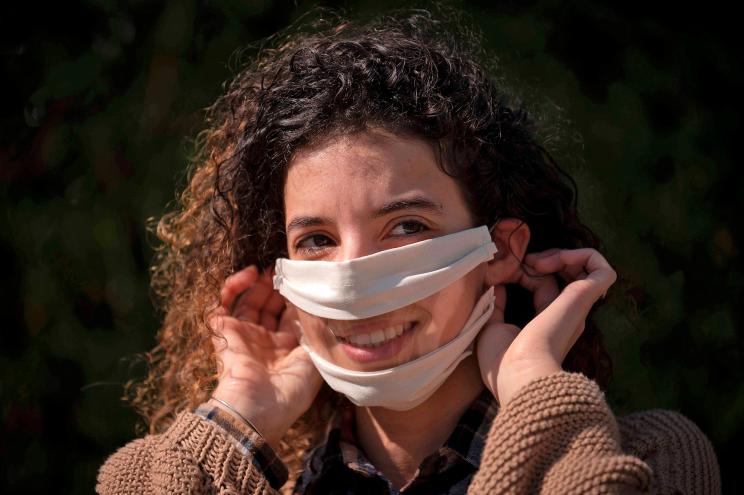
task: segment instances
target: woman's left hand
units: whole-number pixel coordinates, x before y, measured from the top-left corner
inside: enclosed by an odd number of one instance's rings
[[[616,273],[602,255],[593,248],[567,250],[554,249],[526,255],[523,262],[540,275],[531,277],[522,268],[514,282],[532,291],[536,315],[523,329],[504,322],[504,309],[506,305],[506,285],[495,286],[495,310],[478,338],[477,355],[482,378],[503,408],[521,388],[536,379],[561,371],[563,360],[584,330],[586,317],[596,301],[604,296],[617,277]],[[556,274],[568,283],[563,290],[559,291]]]

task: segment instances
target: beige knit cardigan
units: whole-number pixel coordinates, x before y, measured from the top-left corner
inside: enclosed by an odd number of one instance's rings
[[[491,426],[478,470],[470,485],[468,493],[479,494],[601,494],[630,494],[641,493],[664,494],[719,494],[721,490],[720,472],[713,446],[703,432],[688,418],[676,411],[656,409],[615,417],[598,385],[581,373],[560,372],[534,380],[520,390],[506,407],[499,410]],[[221,427],[188,411],[183,411],[165,432],[134,440],[111,455],[99,470],[96,490],[102,494],[137,493],[156,494],[221,493],[276,494],[252,459],[252,452],[244,449]]]

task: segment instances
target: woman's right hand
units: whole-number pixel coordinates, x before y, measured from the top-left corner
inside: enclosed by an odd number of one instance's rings
[[[272,273],[268,270],[259,275],[256,266],[252,265],[226,278],[221,291],[221,304],[210,316],[210,322],[217,335],[212,338],[221,364],[218,384],[212,396],[228,403],[252,422],[272,447],[276,448],[280,440],[289,428],[311,405],[322,384],[322,379],[304,349],[299,345],[300,327],[294,307],[286,304],[284,298],[272,286]],[[218,401],[212,401],[215,405],[224,408]]]

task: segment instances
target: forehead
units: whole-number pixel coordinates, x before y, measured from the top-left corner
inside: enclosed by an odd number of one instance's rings
[[[330,198],[365,199],[372,195],[397,195],[412,191],[447,196],[456,193],[452,188],[456,186],[454,180],[442,172],[437,165],[433,146],[427,142],[418,138],[396,136],[380,132],[367,132],[339,138],[298,152],[290,162],[285,185],[285,206],[289,209],[299,204],[317,201],[326,201]]]

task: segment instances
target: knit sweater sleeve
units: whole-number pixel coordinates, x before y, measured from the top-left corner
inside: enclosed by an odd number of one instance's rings
[[[650,492],[654,494],[676,493],[717,495],[722,493],[720,469],[713,445],[700,428],[691,420],[679,412],[671,410],[656,409],[652,410],[635,412],[618,418],[623,451],[638,457],[648,464],[654,472]]]
[[[287,470],[272,450],[257,433],[216,408],[210,409],[204,404],[195,411],[182,411],[166,431],[135,440],[122,447],[108,458],[99,470],[96,489],[99,494],[157,494],[230,493],[274,495],[287,480]]]
[[[653,475],[652,468],[640,458],[623,453],[617,422],[597,384],[581,373],[562,371],[534,380],[521,389],[494,419],[482,454],[480,468],[472,480],[468,494],[512,494],[535,493],[563,494],[592,493],[621,494],[648,493]]]

